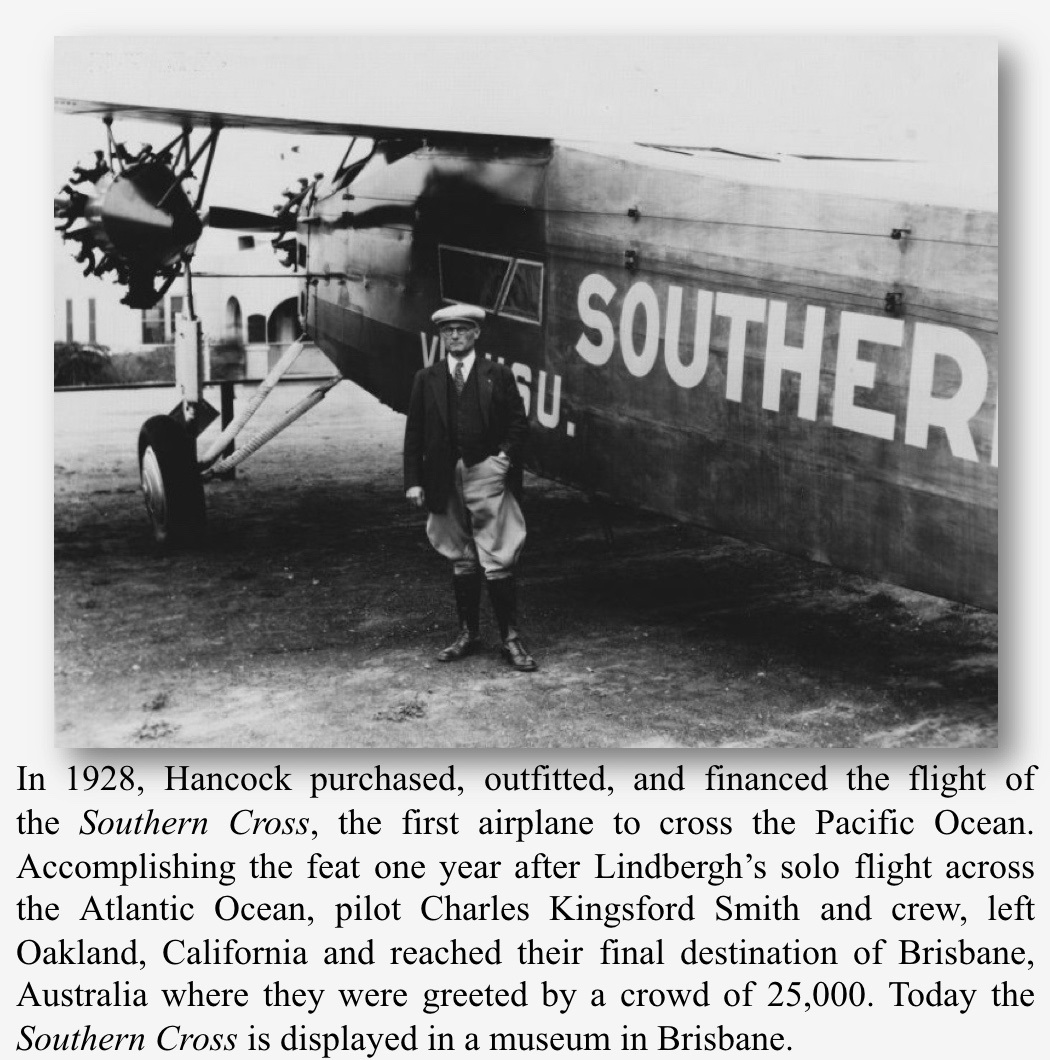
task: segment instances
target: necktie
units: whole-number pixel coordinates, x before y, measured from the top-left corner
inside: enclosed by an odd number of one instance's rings
[[[465,384],[462,361],[457,360],[454,372],[454,384],[456,389],[457,395],[461,395]]]

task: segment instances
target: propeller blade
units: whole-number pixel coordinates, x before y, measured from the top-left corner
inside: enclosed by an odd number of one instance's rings
[[[279,227],[276,216],[247,210],[217,206],[211,206],[203,219],[205,224],[212,228],[248,231],[277,231]]]

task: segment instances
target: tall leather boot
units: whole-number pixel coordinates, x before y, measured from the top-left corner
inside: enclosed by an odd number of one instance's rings
[[[479,642],[479,621],[481,586],[481,576],[479,571],[466,575],[453,575],[453,588],[460,631],[456,639],[436,656],[437,661],[448,662],[459,660],[475,650]]]
[[[486,583],[499,628],[502,644],[501,653],[510,665],[519,671],[530,672],[537,670],[537,664],[528,652],[520,638],[517,627],[517,587],[513,576],[494,579],[488,579]]]

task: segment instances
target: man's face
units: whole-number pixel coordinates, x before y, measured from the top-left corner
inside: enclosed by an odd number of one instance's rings
[[[466,322],[456,321],[441,327],[440,332],[446,353],[454,357],[464,357],[473,349],[480,330],[477,326]]]

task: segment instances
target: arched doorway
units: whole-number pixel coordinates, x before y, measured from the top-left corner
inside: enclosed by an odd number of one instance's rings
[[[278,345],[285,346],[295,341],[299,336],[300,332],[297,307],[297,299],[293,297],[280,303],[270,315],[267,327],[267,337],[271,345]]]
[[[280,303],[270,315],[267,326],[269,345],[269,366],[272,368],[290,345],[299,339],[303,331],[298,312],[298,298],[292,297]],[[315,347],[311,342],[307,342],[306,346],[289,371],[289,375],[325,375],[331,372],[331,364],[320,350]]]
[[[230,297],[227,301],[226,305],[223,337],[226,341],[238,343],[242,341],[242,316],[240,304],[236,297]]]
[[[242,322],[242,313],[239,299],[231,296],[226,301],[223,315],[220,336],[211,340],[208,358],[211,379],[232,379],[243,378],[245,373],[245,361]]]

